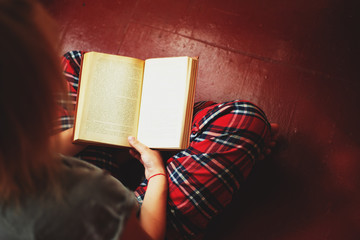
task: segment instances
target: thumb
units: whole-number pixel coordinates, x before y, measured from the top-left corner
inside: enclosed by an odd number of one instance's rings
[[[148,147],[140,142],[132,136],[129,136],[128,139],[129,144],[136,150],[140,153],[140,155],[142,154],[149,149]]]

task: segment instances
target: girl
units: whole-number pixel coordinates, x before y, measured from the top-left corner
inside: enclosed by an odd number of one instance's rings
[[[164,162],[158,151],[152,150],[129,135],[129,142],[133,148],[130,153],[144,165],[146,180],[132,193],[122,183],[94,165],[70,156],[85,156],[89,148],[71,144],[72,116],[66,109],[58,109],[55,98],[67,100],[66,91],[76,98],[76,89],[80,63],[82,56],[82,52],[69,52],[64,56],[62,65],[67,81],[63,80],[62,70],[58,63],[57,44],[52,22],[39,4],[31,0],[0,0],[0,46],[2,54],[0,67],[0,239],[163,239],[166,233],[169,238],[179,237],[189,239],[201,238],[210,220],[224,209],[250,172],[255,161],[268,151],[268,147],[273,144],[270,132],[271,127],[264,114],[257,106],[245,101],[234,101],[218,104],[211,102],[203,102],[196,105],[189,148],[176,154]],[[53,129],[59,110],[61,113],[62,131],[53,136]],[[106,162],[117,161],[110,157]]]

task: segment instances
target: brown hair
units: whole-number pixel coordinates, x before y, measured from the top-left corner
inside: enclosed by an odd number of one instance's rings
[[[55,48],[56,44],[56,38],[54,38],[52,21],[39,4],[31,0],[0,0],[0,51],[1,55],[0,62],[0,202],[16,202],[22,197],[38,193],[56,185],[56,175],[60,161],[56,161],[50,149],[49,139],[55,120],[55,113],[56,107],[55,94],[63,92],[64,89],[61,70],[59,64],[59,57]]]

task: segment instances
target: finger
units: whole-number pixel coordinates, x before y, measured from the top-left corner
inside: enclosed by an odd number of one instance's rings
[[[140,155],[144,153],[146,151],[150,149],[145,145],[140,142],[132,136],[129,136],[128,139],[130,145],[139,152]]]

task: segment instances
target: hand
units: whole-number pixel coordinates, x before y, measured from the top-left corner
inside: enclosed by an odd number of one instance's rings
[[[128,137],[129,144],[134,148],[129,151],[131,155],[140,161],[143,165],[145,169],[145,176],[147,179],[151,176],[158,173],[166,173],[163,161],[159,151],[152,150],[148,147],[140,142],[136,139],[134,137],[130,136],[131,137]]]

